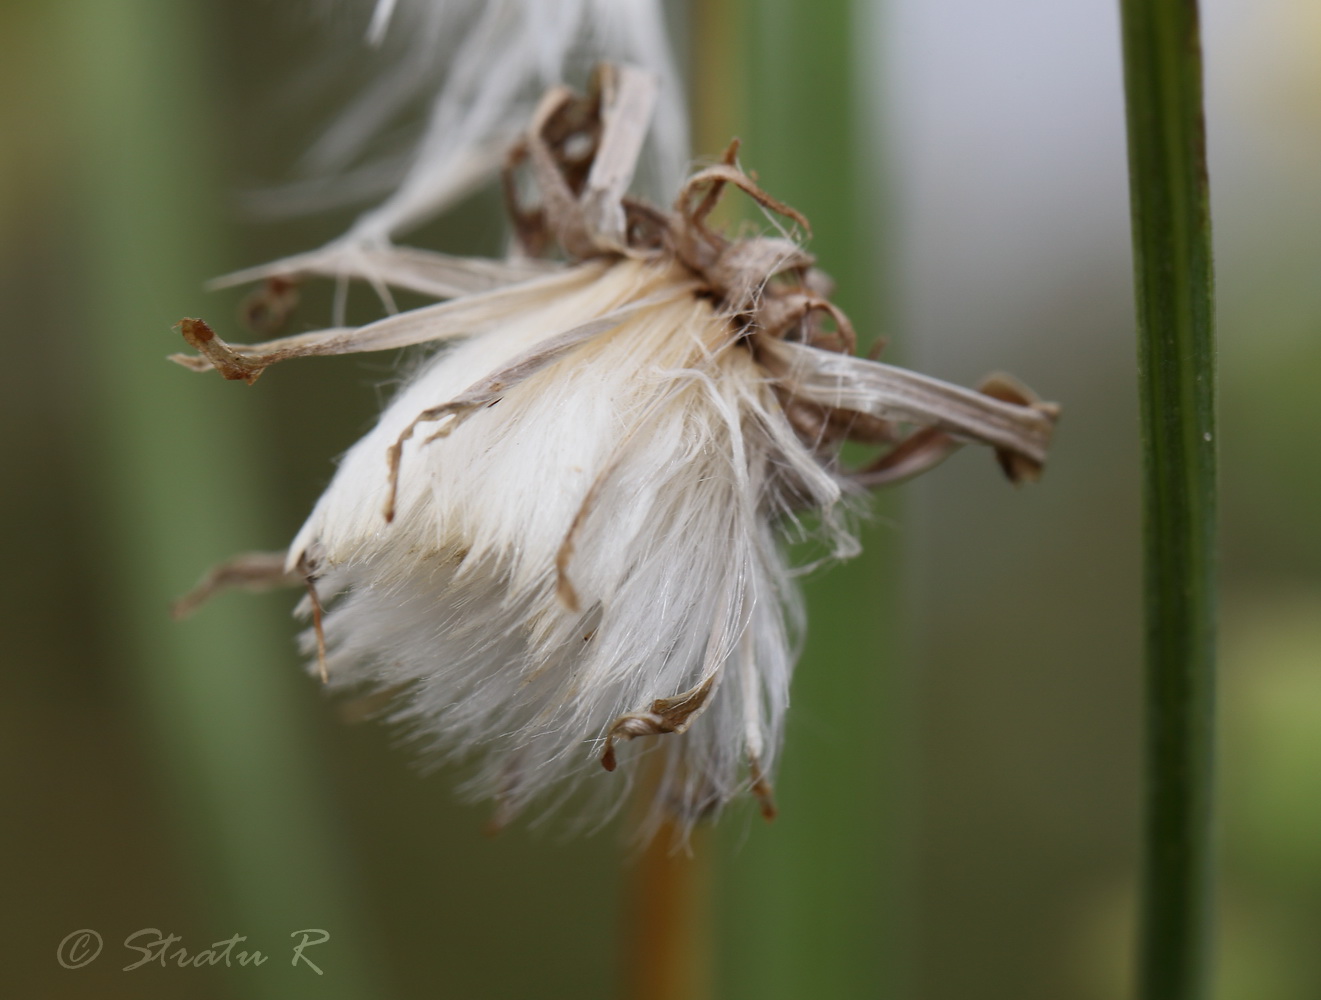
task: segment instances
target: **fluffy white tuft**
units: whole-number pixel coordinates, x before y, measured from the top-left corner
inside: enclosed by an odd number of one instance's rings
[[[420,738],[443,752],[485,747],[476,787],[511,813],[564,779],[588,775],[619,790],[627,786],[598,765],[607,735],[618,719],[711,681],[711,694],[683,737],[646,742],[666,758],[656,800],[681,817],[697,818],[724,803],[774,764],[787,702],[798,603],[771,525],[785,511],[786,483],[806,506],[829,510],[841,496],[839,486],[792,431],[763,372],[708,301],[693,297],[691,277],[675,264],[620,260],[585,285],[564,291],[432,359],[386,409],[375,429],[353,447],[290,550],[290,565],[313,564],[324,596],[338,595],[325,620],[331,684],[407,688],[394,717],[411,722]],[[457,397],[540,342],[640,302],[644,305],[428,444],[426,425],[402,453],[396,518],[385,524],[388,450],[422,411]],[[578,610],[570,610],[557,583],[557,563],[572,584]]]
[[[991,377],[976,392],[857,356],[848,318],[824,296],[829,283],[805,251],[785,235],[730,238],[707,223],[722,190],[740,189],[765,208],[806,227],[801,215],[764,192],[736,164],[737,146],[684,183],[670,213],[627,197],[654,87],[649,73],[629,67],[602,67],[586,96],[552,87],[507,159],[506,188],[515,233],[527,255],[561,252],[568,263],[459,259],[362,238],[252,271],[277,314],[285,291],[302,275],[333,274],[447,299],[354,328],[333,327],[250,345],[227,344],[203,320],[182,320],[179,331],[198,353],[174,360],[251,384],[271,365],[293,358],[446,343],[409,379],[372,431],[351,449],[280,566],[263,553],[219,566],[180,607],[189,608],[218,585],[294,579],[306,582],[314,625],[305,642],[329,684],[389,693],[390,713],[435,753],[465,758],[477,767],[469,789],[498,802],[496,822],[586,782],[619,803],[633,775],[645,775],[652,798],[642,835],[669,824],[681,834],[745,789],[755,793],[767,817],[774,814],[769,781],[781,741],[801,610],[776,534],[810,510],[836,557],[853,555],[857,545],[839,522],[843,489],[896,483],[931,467],[968,442],[988,444],[1011,481],[1033,480],[1042,469],[1058,410],[1004,376]],[[881,453],[859,470],[841,469],[837,451],[846,440],[877,447]],[[438,6],[402,0],[377,18],[426,15]],[[583,17],[605,0],[555,1],[529,20],[571,7]],[[377,219],[409,219],[417,204],[403,192]],[[616,770],[619,758],[654,753],[655,767]],[[521,4],[503,0],[484,7],[479,23]]]

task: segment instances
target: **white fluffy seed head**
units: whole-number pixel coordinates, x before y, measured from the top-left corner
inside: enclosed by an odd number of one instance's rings
[[[552,87],[507,161],[506,188],[518,241],[527,254],[560,253],[571,263],[467,260],[370,241],[349,241],[252,271],[272,296],[299,276],[334,274],[450,299],[353,329],[335,327],[251,345],[228,344],[200,319],[179,324],[197,355],[175,356],[185,366],[251,382],[268,366],[293,358],[448,342],[409,379],[369,434],[351,449],[288,553],[285,569],[310,585],[314,628],[306,640],[331,684],[389,692],[392,714],[433,752],[466,758],[477,768],[469,788],[497,800],[500,823],[537,798],[548,804],[586,783],[617,803],[635,775],[646,774],[651,798],[643,835],[669,821],[681,833],[746,788],[772,813],[769,779],[778,754],[801,615],[777,534],[807,510],[835,556],[852,555],[857,546],[839,522],[843,489],[894,483],[931,467],[969,441],[990,445],[1011,480],[1032,479],[1041,470],[1057,411],[1005,377],[991,378],[976,392],[854,355],[855,335],[846,317],[824,297],[829,283],[789,235],[731,238],[707,224],[721,192],[738,188],[769,210],[804,227],[803,217],[762,190],[736,165],[737,144],[685,183],[669,213],[627,196],[655,87],[649,75],[632,67],[602,67],[587,95]],[[852,471],[838,469],[838,447],[847,439],[882,449],[871,463]],[[251,580],[264,558],[231,563],[204,581]]]
[[[840,498],[840,488],[788,425],[769,381],[731,325],[693,291],[691,276],[673,262],[620,260],[587,265],[539,304],[434,357],[395,398],[373,430],[351,450],[290,551],[291,563],[312,562],[324,596],[338,595],[325,621],[331,684],[403,688],[392,714],[438,751],[481,752],[475,788],[498,797],[507,812],[585,775],[616,791],[627,786],[597,762],[615,722],[710,681],[710,693],[682,736],[631,743],[620,754],[649,750],[665,756],[651,824],[667,811],[689,821],[714,810],[774,766],[788,695],[797,600],[771,525],[787,511],[788,496],[828,512]],[[557,330],[574,329],[639,301],[644,306],[464,419],[445,436],[426,442],[439,425],[423,424],[405,446],[399,463],[397,515],[388,525],[381,514],[389,492],[387,451],[421,412],[456,397]]]

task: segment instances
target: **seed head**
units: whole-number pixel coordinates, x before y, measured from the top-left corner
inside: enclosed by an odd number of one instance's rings
[[[848,529],[850,498],[931,467],[967,441],[989,444],[1012,479],[1033,478],[1043,463],[1056,411],[1001,377],[977,393],[855,355],[853,328],[827,296],[830,284],[795,238],[807,221],[765,193],[738,167],[735,144],[719,163],[691,176],[668,212],[627,195],[655,88],[645,72],[605,67],[586,96],[552,88],[506,161],[506,190],[520,253],[506,261],[466,260],[386,245],[341,245],[248,273],[247,278],[347,274],[448,299],[355,329],[337,328],[246,347],[227,344],[199,321],[184,321],[183,334],[200,353],[177,361],[251,382],[269,365],[288,358],[443,343],[388,405],[374,429],[350,449],[279,569],[307,580],[318,625],[307,638],[332,687],[386,692],[389,719],[407,726],[425,748],[475,763],[470,790],[495,799],[500,823],[537,798],[553,802],[582,782],[616,803],[643,754],[654,752],[658,774],[644,834],[668,818],[685,826],[751,790],[767,816],[803,612],[781,540],[815,531],[837,558],[857,551]],[[710,212],[732,187],[783,221],[774,234],[732,238],[709,225]],[[878,457],[861,469],[844,469],[837,453],[847,439],[877,447]]]

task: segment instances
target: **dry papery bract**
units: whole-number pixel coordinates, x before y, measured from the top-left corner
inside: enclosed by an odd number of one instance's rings
[[[371,432],[348,451],[328,489],[272,574],[296,573],[312,591],[303,608],[323,623],[304,638],[332,687],[389,692],[387,717],[405,724],[426,749],[473,761],[472,793],[495,798],[498,825],[536,798],[552,806],[582,783],[604,800],[578,814],[586,824],[607,816],[639,769],[629,757],[651,756],[644,837],[668,821],[683,831],[743,791],[753,792],[766,816],[803,615],[781,539],[814,532],[837,558],[856,552],[846,517],[849,496],[918,474],[969,441],[989,445],[1012,480],[1034,479],[1044,460],[1057,410],[1001,376],[971,391],[855,355],[854,331],[828,297],[830,284],[792,234],[807,221],[760,190],[736,162],[736,148],[689,179],[669,212],[627,196],[654,92],[648,75],[605,66],[587,96],[552,89],[506,163],[506,190],[520,252],[505,261],[464,259],[388,245],[345,243],[235,276],[239,281],[347,276],[448,299],[355,328],[334,328],[253,345],[226,344],[200,319],[179,324],[198,355],[176,356],[180,364],[250,382],[280,360],[446,342],[401,389]],[[784,225],[771,235],[730,238],[707,224],[718,199],[733,186]],[[845,440],[876,446],[877,458],[859,469],[842,468],[837,452]]]

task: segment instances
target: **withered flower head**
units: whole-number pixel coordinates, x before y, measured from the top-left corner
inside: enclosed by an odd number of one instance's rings
[[[654,750],[661,764],[647,830],[668,816],[688,824],[749,789],[772,814],[770,783],[781,739],[802,609],[778,536],[818,530],[838,557],[854,554],[840,502],[863,487],[890,484],[930,467],[967,441],[990,445],[1011,480],[1033,479],[1044,461],[1056,410],[1001,377],[975,392],[854,355],[854,333],[809,254],[785,234],[732,239],[708,224],[717,200],[734,187],[794,227],[807,221],[759,189],[728,152],[722,162],[692,175],[669,212],[627,196],[654,93],[650,76],[627,68],[604,68],[587,97],[559,87],[548,93],[506,165],[506,193],[522,253],[506,261],[463,259],[387,245],[340,245],[246,274],[245,279],[346,274],[447,299],[354,329],[337,328],[246,346],[226,344],[199,320],[183,320],[181,331],[200,354],[175,357],[184,365],[251,382],[283,359],[445,343],[388,405],[375,428],[352,448],[277,569],[307,580],[316,627],[307,639],[330,685],[390,692],[389,718],[409,726],[431,748],[478,761],[473,789],[496,800],[502,822],[536,797],[565,792],[587,776],[607,794],[623,789],[638,750]],[[845,440],[876,446],[879,457],[860,469],[843,469],[837,453]],[[215,579],[261,575],[249,561],[224,568]]]

